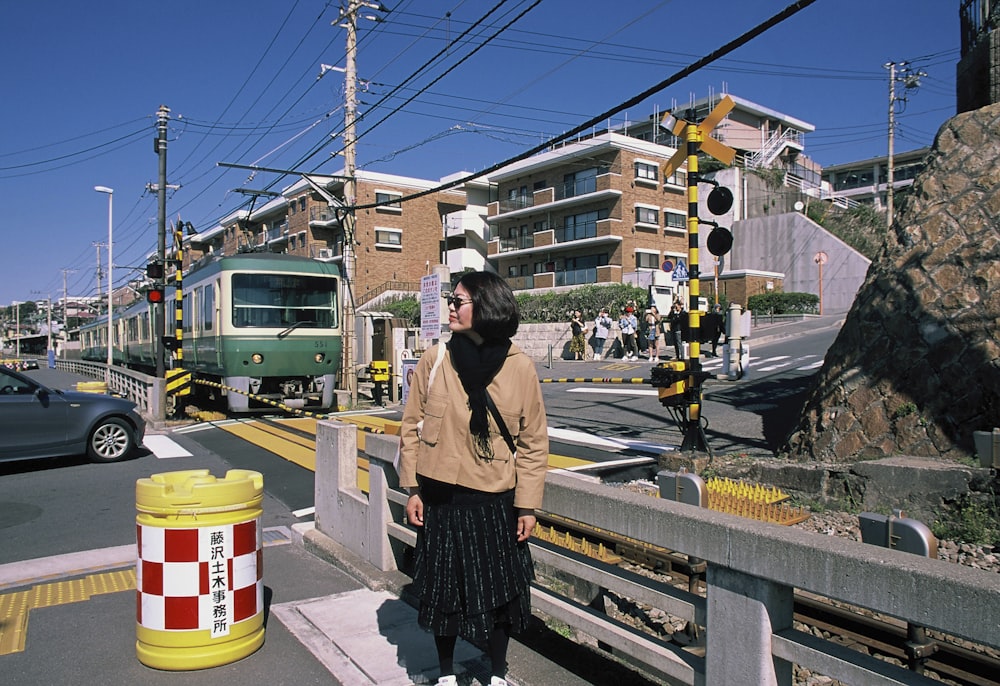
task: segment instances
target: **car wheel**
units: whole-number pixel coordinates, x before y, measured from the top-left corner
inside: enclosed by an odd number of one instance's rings
[[[132,452],[134,445],[132,430],[129,424],[121,419],[112,417],[104,420],[95,427],[88,441],[87,448],[88,457],[95,462],[114,462],[124,459]]]

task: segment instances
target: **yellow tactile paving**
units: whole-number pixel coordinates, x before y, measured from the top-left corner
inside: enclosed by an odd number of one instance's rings
[[[30,609],[55,606],[89,600],[92,596],[136,589],[136,576],[134,567],[126,570],[122,570],[90,575],[77,579],[36,585],[27,590],[0,595],[0,655],[22,652],[25,645]]]

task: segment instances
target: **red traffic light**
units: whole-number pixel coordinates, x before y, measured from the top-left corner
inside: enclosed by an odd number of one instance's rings
[[[146,296],[147,302],[154,304],[159,304],[164,302],[164,289],[161,287],[152,287],[147,291]]]

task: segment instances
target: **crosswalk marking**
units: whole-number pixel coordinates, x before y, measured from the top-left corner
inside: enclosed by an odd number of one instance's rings
[[[193,455],[166,435],[153,434],[144,436],[143,442],[144,446],[152,452],[159,459],[167,459],[179,457],[189,457]]]

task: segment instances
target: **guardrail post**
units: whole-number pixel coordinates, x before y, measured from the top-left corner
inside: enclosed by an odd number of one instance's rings
[[[707,618],[706,684],[758,684],[762,686],[792,686],[792,663],[772,655],[771,644],[772,633],[791,628],[793,616],[793,588],[743,573],[718,565],[708,565]]]

